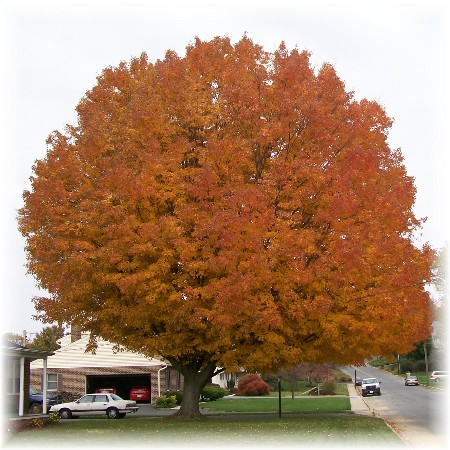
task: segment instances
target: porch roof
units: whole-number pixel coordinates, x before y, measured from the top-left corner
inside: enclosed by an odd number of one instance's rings
[[[44,359],[55,354],[53,351],[46,351],[31,349],[27,348],[16,343],[8,340],[4,340],[2,344],[2,351],[4,356],[11,357],[24,357],[30,360]]]

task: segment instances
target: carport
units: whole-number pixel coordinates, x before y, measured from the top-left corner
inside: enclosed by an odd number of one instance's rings
[[[124,399],[130,399],[130,390],[136,386],[143,386],[148,387],[151,391],[151,373],[146,374],[136,374],[104,375],[86,375],[86,393],[94,393],[97,389],[106,388],[115,388],[117,394]]]

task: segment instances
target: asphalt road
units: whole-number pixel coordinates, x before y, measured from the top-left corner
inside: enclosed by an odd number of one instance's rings
[[[356,368],[357,377],[376,377],[381,383],[381,396],[372,396],[364,397],[364,401],[375,415],[382,418],[397,431],[407,444],[414,446],[423,446],[435,448],[448,447],[449,442],[448,429],[448,420],[446,408],[448,396],[445,391],[423,386],[405,386],[402,378],[369,366],[362,367],[348,367],[343,370],[354,378]]]

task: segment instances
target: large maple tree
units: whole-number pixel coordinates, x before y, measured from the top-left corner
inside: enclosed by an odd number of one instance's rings
[[[414,235],[422,226],[412,212],[415,196],[414,180],[407,175],[400,150],[391,149],[386,140],[392,121],[376,101],[356,100],[328,63],[315,71],[306,51],[289,50],[283,45],[269,53],[246,36],[233,45],[227,37],[204,42],[197,38],[182,57],[169,50],[163,60],[150,63],[146,55],[104,70],[77,106],[78,124],[49,135],[47,156],[34,164],[31,190],[24,193],[24,206],[19,212],[19,227],[25,238],[29,269],[50,296],[34,300],[43,322],[78,323],[87,331],[149,356],[161,355],[184,375],[185,391],[180,415],[197,416],[199,389],[214,375],[225,368],[274,369],[304,362],[357,363],[372,355],[406,352],[430,333],[429,297],[424,287],[431,275],[432,249],[414,245]]]

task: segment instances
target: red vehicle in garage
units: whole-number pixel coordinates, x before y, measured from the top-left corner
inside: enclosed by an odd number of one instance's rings
[[[149,388],[144,386],[137,386],[132,388],[130,392],[130,400],[139,401],[150,401],[151,399],[151,392]]]
[[[115,388],[99,388],[97,389],[96,389],[95,393],[111,393],[115,394],[117,393]]]

